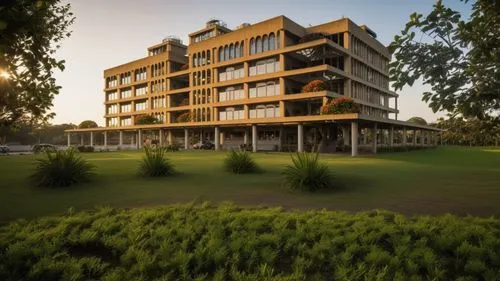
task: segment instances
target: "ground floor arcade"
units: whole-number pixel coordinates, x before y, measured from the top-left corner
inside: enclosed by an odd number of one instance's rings
[[[328,153],[345,152],[355,156],[359,153],[377,153],[380,149],[389,150],[393,147],[426,147],[438,145],[440,132],[433,127],[418,125],[400,121],[388,122],[384,120],[346,120],[306,122],[254,124],[211,125],[164,127],[156,125],[152,127],[147,125],[139,128],[101,128],[74,130],[67,131],[67,145],[86,145],[98,147],[102,150],[129,149],[139,149],[145,145],[153,144],[160,145],[175,145],[184,149],[190,149],[197,144],[204,142],[214,143],[215,150],[239,149],[243,148],[254,151],[318,151],[322,153]]]

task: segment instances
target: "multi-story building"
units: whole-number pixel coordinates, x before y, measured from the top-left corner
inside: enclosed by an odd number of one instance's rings
[[[436,142],[435,128],[398,121],[398,95],[389,89],[388,63],[391,57],[387,48],[377,41],[375,32],[363,25],[358,25],[347,18],[305,28],[282,15],[254,24],[243,24],[232,30],[219,20],[210,20],[204,28],[190,34],[188,47],[177,38],[167,38],[161,43],[148,48],[148,56],[104,71],[105,127],[68,131],[68,145],[71,141],[70,133],[91,133],[91,145],[94,141],[93,133],[103,132],[105,146],[109,145],[108,134],[115,134],[115,144],[124,146],[124,138],[128,136],[128,143],[139,147],[151,140],[157,140],[162,144],[178,143],[185,148],[202,140],[214,141],[216,149],[236,147],[245,144],[256,150],[299,150],[315,149],[325,152],[336,151],[338,147],[350,146],[354,156],[358,153],[358,147],[366,145],[375,152],[378,145],[428,145]],[[321,111],[322,107],[339,97],[347,97],[356,104],[356,111],[337,114]],[[157,124],[144,124],[144,116],[154,116]],[[306,87],[312,81],[319,83],[319,87]]]

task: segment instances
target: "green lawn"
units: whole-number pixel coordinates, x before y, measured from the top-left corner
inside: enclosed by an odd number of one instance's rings
[[[339,155],[323,155],[322,160],[327,162],[343,186],[341,190],[309,194],[296,191],[291,191],[281,185],[281,170],[290,160],[290,154],[280,153],[255,153],[255,159],[266,172],[258,175],[232,175],[223,171],[222,162],[226,154],[205,151],[169,153],[171,160],[182,174],[171,178],[153,179],[140,178],[135,174],[142,152],[116,152],[83,154],[87,159],[97,166],[97,175],[92,183],[64,189],[32,188],[27,180],[37,156],[10,156],[0,157],[0,221],[61,213],[71,208],[77,211],[97,206],[128,207],[139,207],[207,200],[212,202],[231,201],[243,206],[266,205],[297,209],[318,208],[354,211],[374,209],[385,209],[410,214],[438,214],[445,213],[483,215],[500,215],[500,149],[443,147],[436,149],[353,158]]]

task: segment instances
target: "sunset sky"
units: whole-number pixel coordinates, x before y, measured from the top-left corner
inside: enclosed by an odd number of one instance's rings
[[[316,25],[346,16],[358,24],[365,24],[377,33],[379,39],[384,45],[388,45],[392,39],[404,26],[412,12],[429,13],[435,0],[356,0],[344,1],[328,0],[308,1],[282,0],[224,1],[220,0],[206,1],[185,0],[181,1],[159,0],[128,1],[124,0],[80,0],[70,2],[77,20],[72,27],[73,32],[71,37],[65,41],[57,56],[66,60],[66,71],[55,74],[58,84],[62,86],[60,94],[55,98],[53,111],[57,114],[52,123],[79,123],[84,120],[94,120],[100,125],[104,125],[104,116],[103,70],[147,55],[146,51],[147,47],[159,43],[167,35],[177,35],[187,44],[187,34],[204,27],[206,21],[211,18],[217,18],[226,22],[231,29],[244,22],[255,23],[281,14],[304,26]],[[419,82],[412,87],[399,92],[399,120],[405,120],[413,116],[420,116],[429,121],[434,121],[444,113],[434,114],[421,99],[421,93],[427,89]],[[451,0],[443,3],[459,11],[467,18],[470,14],[470,4],[465,4],[461,1]]]

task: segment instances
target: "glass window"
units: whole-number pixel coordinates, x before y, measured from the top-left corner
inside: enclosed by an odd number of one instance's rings
[[[235,49],[234,58],[236,58],[240,57],[239,43],[237,42],[235,45]]]
[[[243,53],[244,45],[243,40],[240,45],[240,52],[239,57],[243,57]]]
[[[261,37],[257,37],[256,42],[256,53],[261,53],[262,51],[262,41]]]
[[[269,41],[267,35],[264,35],[263,38],[263,51],[265,51],[269,50]]]
[[[255,40],[253,37],[250,41],[250,55],[255,54],[256,47],[255,44]]]
[[[271,82],[267,83],[267,91],[266,89],[267,96],[272,96],[276,95],[275,91],[275,87],[274,82]]]
[[[279,49],[280,47],[280,31],[277,32],[276,43],[276,48]]]
[[[275,45],[275,37],[274,33],[271,33],[269,37],[269,50],[274,50],[276,46]]]
[[[235,58],[235,54],[234,45],[232,44],[230,44],[229,51],[229,59],[231,59]]]
[[[265,118],[266,110],[265,106],[257,106],[257,118]]]
[[[224,48],[224,56],[227,61],[230,57],[229,54],[229,47],[226,45]]]
[[[255,88],[250,88],[249,91],[249,97],[251,98],[255,98],[257,95],[257,89]]]
[[[223,48],[221,47],[219,47],[219,62],[220,62],[224,61],[224,57]]]
[[[270,105],[266,107],[266,117],[275,117],[274,114],[275,112],[274,111],[275,107],[272,105]]]

